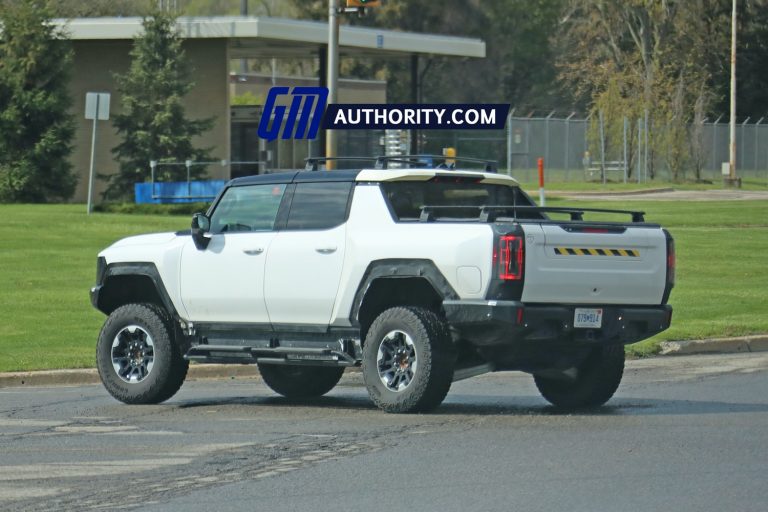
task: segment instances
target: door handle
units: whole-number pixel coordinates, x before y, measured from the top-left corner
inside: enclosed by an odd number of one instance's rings
[[[264,249],[262,248],[255,248],[253,249],[244,249],[243,252],[248,255],[258,255],[262,253],[263,253]]]
[[[329,247],[327,248],[316,248],[316,252],[320,253],[321,254],[330,254],[334,253],[337,249],[336,247]]]

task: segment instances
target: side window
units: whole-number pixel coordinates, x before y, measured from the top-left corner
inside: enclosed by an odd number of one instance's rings
[[[270,184],[268,185],[254,185],[229,188],[217,205],[213,213],[211,221],[211,233],[247,232],[256,231],[273,231],[279,207],[286,188],[286,184]]]
[[[319,182],[315,183],[297,183],[287,221],[286,230],[316,230],[329,229],[340,225],[345,222],[346,218],[348,202],[353,183],[349,182]]]
[[[439,216],[443,220],[459,219],[469,220],[478,218],[479,210],[471,207],[492,206],[535,206],[532,200],[517,186],[477,183],[471,180],[434,178],[426,182],[411,182],[407,181],[382,183],[381,187],[397,221],[419,221],[423,206],[466,207],[462,208],[440,210]],[[516,213],[516,217],[522,219],[544,219],[543,214],[537,211],[519,209]]]
[[[426,188],[425,183],[413,182],[395,182],[393,183],[382,183],[381,187],[395,214],[397,220],[418,220],[421,213],[421,207],[426,204],[425,194]]]

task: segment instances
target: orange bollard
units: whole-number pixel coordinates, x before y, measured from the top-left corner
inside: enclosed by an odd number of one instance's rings
[[[544,171],[544,159],[540,157],[537,162],[538,166],[539,188],[540,206],[545,206]]]

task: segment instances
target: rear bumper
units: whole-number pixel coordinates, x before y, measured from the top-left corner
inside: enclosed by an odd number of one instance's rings
[[[461,337],[477,347],[511,346],[526,342],[538,345],[556,344],[579,345],[628,344],[643,340],[665,330],[671,325],[672,309],[670,305],[644,306],[622,306],[527,304],[517,301],[479,301],[450,300],[442,302],[449,324],[460,332]],[[575,307],[599,307],[603,308],[602,328],[573,328]]]

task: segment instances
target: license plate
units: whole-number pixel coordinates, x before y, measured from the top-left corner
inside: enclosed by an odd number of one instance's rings
[[[576,308],[574,316],[574,328],[600,328],[602,324],[602,318],[603,310],[600,308]]]

